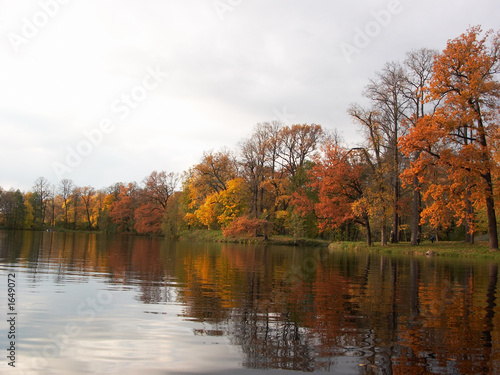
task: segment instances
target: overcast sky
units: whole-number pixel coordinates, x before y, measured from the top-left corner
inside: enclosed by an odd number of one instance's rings
[[[357,129],[345,112],[349,104],[363,101],[361,93],[368,80],[389,61],[403,60],[406,52],[423,47],[443,50],[448,39],[457,37],[470,26],[482,25],[483,29],[499,29],[500,2],[493,0],[462,1],[458,0],[383,0],[342,1],[330,0],[171,0],[0,0],[0,22],[2,34],[0,45],[0,125],[2,140],[0,151],[0,187],[30,190],[36,177],[43,176],[56,185],[62,177],[71,179],[79,186],[90,185],[100,188],[119,182],[141,181],[153,170],[182,172],[199,161],[204,150],[217,150],[224,146],[236,150],[239,141],[250,135],[256,123],[278,119],[289,125],[296,123],[319,124],[328,129],[338,129],[346,141],[356,144],[360,139]]]

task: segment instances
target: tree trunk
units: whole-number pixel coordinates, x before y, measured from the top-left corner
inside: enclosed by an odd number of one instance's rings
[[[381,230],[381,245],[383,246],[387,246],[387,235],[385,223],[384,223]]]
[[[64,226],[67,230],[68,226],[68,205],[66,200],[64,201],[65,207],[65,224]]]
[[[90,231],[92,230],[91,219],[89,210],[87,208],[87,216],[88,226],[88,230]]]
[[[465,232],[466,230],[465,237],[465,242],[470,244],[471,245],[475,244],[474,243],[474,234],[472,229],[471,231],[471,227],[469,224],[468,219],[473,217],[473,208],[472,203],[468,197],[466,200],[466,211],[467,217],[465,223]],[[469,198],[470,194],[470,191],[468,191],[467,195]]]
[[[487,149],[487,142],[480,111],[478,110],[479,117],[478,126],[481,130],[479,140],[482,147],[483,154],[482,157],[482,161],[487,167],[487,171],[482,176],[486,183],[486,189],[485,193],[488,222],[489,238],[489,246],[490,250],[498,250],[498,238],[496,216],[494,203],[493,186],[489,156]]]
[[[486,199],[487,213],[488,218],[489,240],[489,246],[490,250],[498,250],[498,238],[497,227],[496,216],[493,197],[489,195]],[[491,190],[490,194],[492,194],[492,187],[490,184],[488,190]],[[491,181],[491,174],[490,177]]]
[[[419,182],[418,181],[418,177],[414,175],[413,182],[414,189],[413,194],[412,220],[411,246],[415,246],[418,245],[418,235],[420,232],[420,193],[418,189]]]
[[[394,196],[393,211],[394,209],[393,218],[392,228],[393,234],[393,238],[391,238],[391,242],[398,243],[399,241],[399,215],[398,211],[399,191],[399,179],[396,175],[395,177],[396,179],[394,189]]]
[[[77,223],[78,210],[78,207],[77,198],[75,198],[74,207],[74,218],[73,229],[77,230],[76,229]]]
[[[369,218],[366,214],[365,219],[366,237],[367,246],[370,247],[372,244],[372,238],[370,224]]]

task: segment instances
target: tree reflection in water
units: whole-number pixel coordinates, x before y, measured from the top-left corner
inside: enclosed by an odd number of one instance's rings
[[[225,337],[227,343],[241,351],[244,367],[251,369],[282,369],[308,372],[321,371],[374,374],[472,374],[500,372],[500,355],[497,305],[498,263],[481,261],[398,256],[391,257],[365,253],[329,252],[325,249],[244,246],[240,245],[195,243],[129,236],[104,237],[100,235],[21,232],[2,232],[0,238],[0,255],[7,262],[19,259],[34,271],[57,266],[59,282],[63,282],[69,278],[82,281],[90,277],[99,277],[116,286],[139,288],[137,299],[145,304],[175,304],[183,306],[183,312],[179,319],[203,322],[206,329],[193,329],[193,335]],[[32,281],[36,283],[38,272],[31,272]]]

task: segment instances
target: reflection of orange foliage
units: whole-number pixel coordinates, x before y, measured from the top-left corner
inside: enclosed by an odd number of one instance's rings
[[[195,312],[195,316],[204,319],[204,314],[197,316],[196,311],[201,312],[212,309],[214,305],[219,305],[220,312],[216,316],[222,316],[224,310],[233,307],[236,300],[233,294],[234,290],[230,287],[234,282],[235,270],[229,267],[227,258],[223,257],[219,257],[216,259],[208,254],[204,254],[193,259],[189,257],[187,264],[185,262],[187,279],[186,282],[187,286],[184,295],[194,304],[192,312]]]
[[[81,276],[84,283],[89,274],[115,284],[136,285],[140,290],[138,298],[145,303],[162,303],[167,302],[170,279],[175,281],[175,302],[185,304],[184,317],[207,322],[207,333],[212,333],[210,324],[218,325],[213,333],[229,335],[242,348],[247,366],[313,371],[333,367],[336,361],[348,360],[348,354],[353,354],[375,373],[413,374],[450,372],[463,374],[500,372],[500,315],[497,301],[498,267],[494,261],[488,266],[481,263],[459,263],[455,260],[441,260],[430,263],[428,259],[389,257],[329,252],[324,249],[243,246],[232,244],[195,244],[187,242],[169,242],[161,239],[122,235],[106,238],[97,234],[24,232],[20,238],[15,237],[17,251],[31,266],[35,258],[39,267],[58,264],[61,277],[68,274]],[[288,277],[291,270],[297,270],[293,279]]]
[[[318,343],[317,349],[322,357],[329,357],[342,342],[346,343],[350,341],[352,346],[361,346],[362,342],[353,334],[362,318],[361,314],[355,310],[355,306],[351,301],[345,298],[350,294],[350,288],[349,281],[337,272],[331,272],[331,270],[326,270],[319,264],[317,271],[313,280],[309,286],[302,281],[295,287],[289,297],[291,303],[300,305],[314,292],[314,299],[311,313],[306,314],[306,320],[303,322],[305,326],[311,329],[311,336],[317,337]],[[349,335],[354,340],[349,340]],[[332,301],[338,302],[332,305]]]

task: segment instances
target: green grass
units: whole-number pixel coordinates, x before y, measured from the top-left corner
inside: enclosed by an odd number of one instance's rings
[[[261,244],[291,246],[315,246],[328,247],[332,250],[347,251],[366,251],[383,254],[399,254],[420,256],[424,256],[431,252],[432,256],[455,257],[467,257],[472,258],[495,259],[500,260],[500,251],[490,251],[487,242],[479,242],[473,245],[470,245],[460,241],[443,241],[432,243],[426,241],[417,246],[413,246],[405,242],[383,246],[377,243],[370,247],[366,246],[366,242],[333,242],[319,239],[299,238],[283,235],[273,235],[267,241],[262,237],[224,238],[221,230],[207,230],[199,229],[197,230],[191,230],[181,233],[180,237],[184,239],[200,241],[231,243]]]
[[[485,258],[490,259],[500,259],[500,251],[490,251],[487,242],[482,242],[472,245],[459,241],[442,241],[434,243],[424,242],[417,246],[412,246],[408,243],[388,244],[386,247],[379,244],[375,244],[368,248],[365,243],[357,242],[334,242],[328,247],[332,250],[370,251],[371,252],[385,254],[401,254],[425,256],[427,254],[432,253],[432,256],[455,257]]]
[[[185,239],[196,241],[206,241],[221,242],[224,238],[221,230],[194,229],[195,230],[186,230],[179,234],[180,238]]]
[[[194,230],[183,231],[179,236],[183,239],[198,241],[209,241],[214,242],[235,243],[258,244],[294,246],[320,246],[327,247],[331,241],[317,239],[301,238],[295,238],[291,236],[275,235],[271,236],[266,240],[262,237],[240,237],[236,238],[224,237],[221,230],[213,230],[198,229]]]

